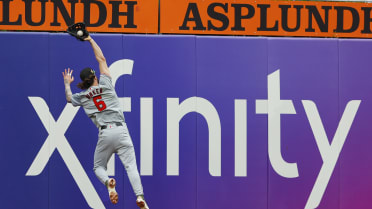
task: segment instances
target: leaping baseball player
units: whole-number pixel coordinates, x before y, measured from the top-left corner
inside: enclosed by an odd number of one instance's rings
[[[108,66],[105,58],[100,48],[89,34],[83,39],[90,43],[99,65],[100,75],[100,79],[97,78],[95,72],[92,68],[85,68],[80,73],[81,82],[77,86],[83,90],[79,93],[72,94],[70,84],[74,81],[74,77],[72,76],[73,70],[69,68],[62,72],[64,81],[66,98],[67,102],[75,106],[82,106],[87,115],[99,129],[99,136],[94,155],[94,171],[98,179],[107,187],[110,200],[115,205],[118,201],[118,195],[115,189],[116,183],[115,178],[109,178],[106,170],[108,161],[114,152],[118,155],[125,168],[132,187],[134,192],[137,197],[136,203],[142,209],[149,209],[144,197],[143,189],[139,173],[137,167],[135,153],[133,145],[116,92],[112,82]]]

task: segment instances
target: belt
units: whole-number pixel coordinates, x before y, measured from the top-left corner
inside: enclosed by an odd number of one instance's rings
[[[115,122],[115,123],[108,125],[104,125],[99,128],[102,130],[108,128],[108,127],[113,125],[117,127],[118,126],[123,126],[123,124],[118,122]]]

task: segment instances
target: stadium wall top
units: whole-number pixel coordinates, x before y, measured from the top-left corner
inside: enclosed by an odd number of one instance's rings
[[[370,38],[372,33],[371,27],[372,17],[372,3],[365,1],[361,2],[331,1],[303,1],[233,0],[132,0],[126,1],[120,0],[0,0],[0,30],[25,31],[65,31],[68,25],[78,22],[85,22],[90,32],[126,33],[160,34],[194,34],[217,35],[266,36],[334,37],[359,38]]]

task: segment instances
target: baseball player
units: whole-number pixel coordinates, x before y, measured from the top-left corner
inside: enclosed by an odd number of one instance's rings
[[[99,129],[99,136],[94,155],[94,172],[98,178],[108,189],[110,201],[115,205],[118,201],[118,195],[115,189],[116,183],[115,178],[109,178],[106,171],[108,161],[113,153],[117,153],[125,168],[132,187],[137,198],[136,203],[142,209],[149,209],[144,199],[144,195],[140,177],[138,172],[133,144],[126,125],[123,113],[121,109],[119,101],[113,85],[108,67],[104,56],[100,48],[92,38],[89,36],[83,40],[90,42],[99,65],[100,75],[100,79],[97,78],[94,70],[90,68],[83,69],[80,73],[81,82],[77,85],[82,91],[73,95],[69,86],[74,80],[72,74],[73,70],[69,68],[62,72],[65,86],[66,100],[74,106],[82,106],[87,115]]]

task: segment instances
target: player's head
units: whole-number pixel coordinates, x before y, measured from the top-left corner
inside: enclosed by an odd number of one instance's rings
[[[88,89],[93,84],[95,80],[97,80],[95,73],[95,72],[92,68],[88,67],[86,68],[84,68],[80,73],[80,77],[82,81],[78,85],[79,88],[83,90],[86,89]]]

